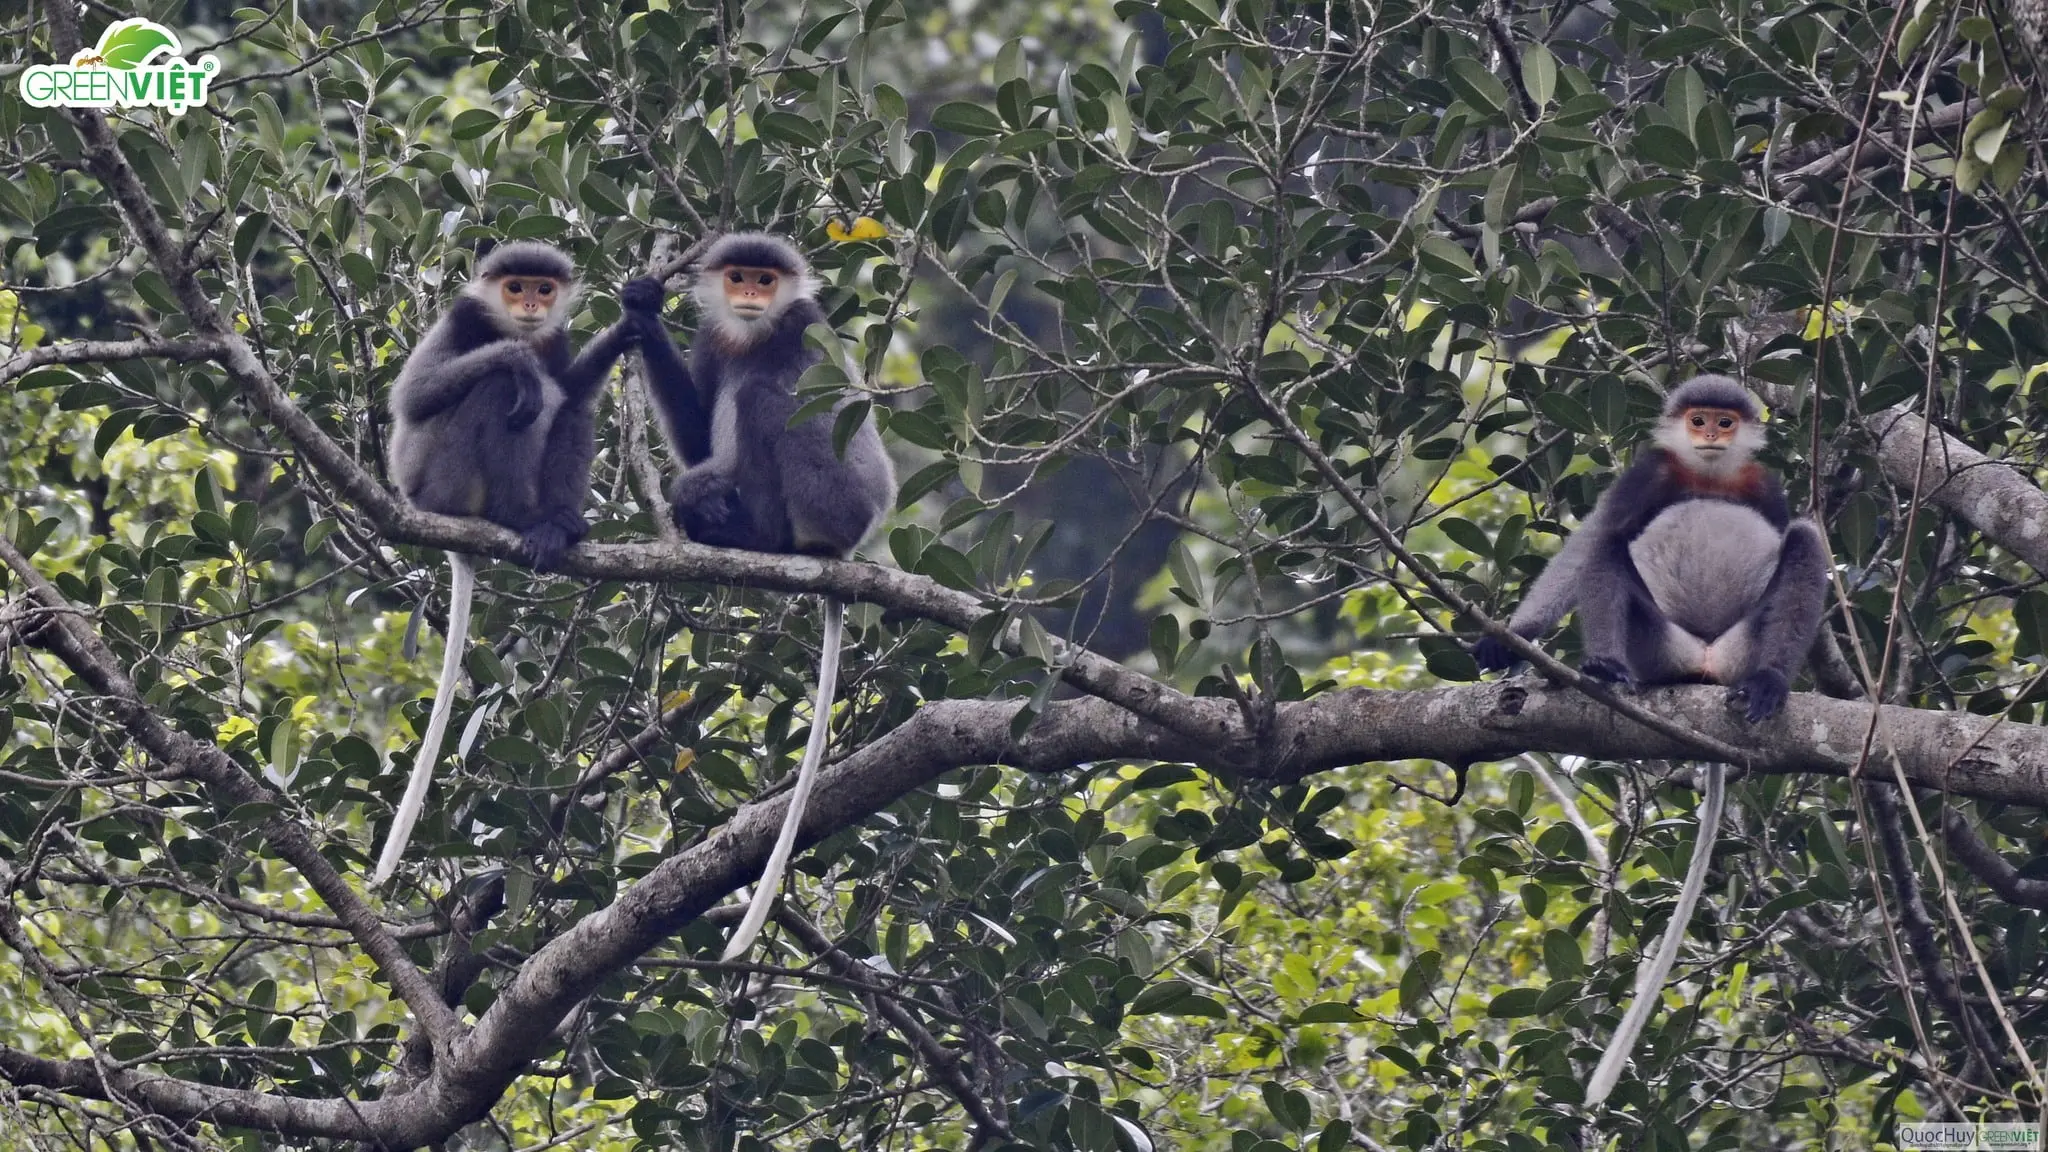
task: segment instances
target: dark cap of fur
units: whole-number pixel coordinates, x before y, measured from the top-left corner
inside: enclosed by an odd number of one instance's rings
[[[789,275],[804,275],[808,273],[808,265],[801,253],[784,238],[761,232],[741,232],[723,236],[711,245],[697,264],[700,269],[717,269],[737,266],[775,269]]]
[[[1697,407],[1729,409],[1741,412],[1746,419],[1753,421],[1760,416],[1760,407],[1754,396],[1738,382],[1725,376],[1709,374],[1693,378],[1672,391],[1664,403],[1663,414],[1668,417],[1690,408]]]
[[[477,278],[484,279],[512,276],[545,277],[563,281],[574,280],[575,267],[568,257],[552,245],[535,241],[513,241],[494,247],[477,265]]]

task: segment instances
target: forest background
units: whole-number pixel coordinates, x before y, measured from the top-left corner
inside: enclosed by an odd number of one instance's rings
[[[1883,1148],[1901,1120],[2041,1118],[2048,1058],[2048,495],[2040,488],[2048,411],[2048,182],[2038,2],[1434,2],[823,0],[751,8],[715,0],[305,0],[295,5],[44,0],[0,13],[0,1131],[8,1148],[1313,1150]],[[778,230],[812,253],[848,353],[806,382],[866,394],[903,475],[897,511],[860,563],[712,551],[677,540],[659,496],[669,459],[632,363],[603,400],[591,541],[554,577],[512,565],[509,533],[407,511],[385,485],[385,400],[396,369],[489,240],[532,236],[565,246],[588,278],[580,332],[611,322],[625,278],[674,271],[697,239],[732,226]],[[1772,407],[1770,463],[1827,530],[1837,566],[1825,636],[1784,715],[1752,728],[1702,686],[1615,696],[1568,673],[1480,682],[1461,643],[1504,614],[1644,435],[1665,386],[1702,370],[1739,375]],[[64,62],[124,16],[152,17],[222,63],[208,101],[183,113],[29,108],[14,84],[26,64]],[[833,750],[784,906],[750,959],[715,961],[739,889],[759,873],[809,724],[817,597],[854,602]],[[490,556],[449,762],[396,887],[363,881],[423,726],[444,602],[442,548]],[[1692,853],[1699,762],[1736,765],[1731,815],[1680,964],[1621,1090],[1592,1110],[1581,1094]],[[831,222],[866,217],[882,234],[843,242]]]

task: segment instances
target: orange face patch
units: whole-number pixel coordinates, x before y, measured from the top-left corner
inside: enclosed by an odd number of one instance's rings
[[[563,297],[562,284],[550,277],[508,276],[500,279],[499,286],[502,306],[507,316],[522,323],[537,324],[547,319]]]
[[[1683,410],[1679,415],[1693,447],[1714,450],[1724,450],[1732,446],[1743,425],[1745,419],[1742,413],[1732,409],[1703,407],[1691,407]]]
[[[763,315],[776,299],[782,276],[779,270],[762,267],[732,265],[719,270],[728,307],[737,315],[744,319],[752,319]]]

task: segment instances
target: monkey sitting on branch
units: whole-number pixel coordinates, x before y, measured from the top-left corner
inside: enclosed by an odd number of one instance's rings
[[[790,426],[800,405],[795,383],[821,356],[802,339],[807,327],[825,322],[808,263],[789,242],[769,234],[736,232],[712,243],[696,267],[692,295],[700,316],[687,364],[659,317],[664,290],[658,280],[635,280],[621,291],[627,322],[636,326],[649,387],[669,442],[687,466],[670,491],[672,514],[687,536],[701,544],[774,553],[847,558],[883,519],[897,491],[893,468],[871,416],[861,421],[841,453],[833,442],[837,416],[852,400]],[[843,604],[826,597],[817,694],[811,731],[783,823],[747,913],[725,950],[726,960],[744,954],[766,920],[788,862],[828,739],[843,631]]]
[[[1779,480],[1751,458],[1764,442],[1758,402],[1746,389],[1726,376],[1704,375],[1682,384],[1665,400],[1651,450],[1617,479],[1533,585],[1508,626],[1525,640],[1538,638],[1571,610],[1579,618],[1586,675],[1631,686],[1703,681],[1729,686],[1728,703],[1755,725],[1780,710],[1821,624],[1831,563],[1824,535],[1812,520],[1792,518]],[[1654,955],[1640,971],[1631,1004],[1589,1082],[1586,1105],[1603,1102],[1616,1084],[1636,1038],[1654,1009],[1703,888],[1725,803],[1725,764],[1707,765],[1697,840],[1676,906]],[[1485,670],[1504,670],[1518,659],[1503,641],[1487,635],[1474,648],[1475,661]]]
[[[566,326],[578,285],[571,260],[552,245],[521,240],[496,247],[479,262],[476,276],[426,334],[402,367],[389,399],[395,425],[390,444],[391,472],[407,502],[424,511],[482,518],[522,534],[520,557],[539,570],[552,570],[588,530],[581,513],[595,451],[595,407],[603,379],[636,339],[634,327],[622,321],[600,334],[573,358]],[[395,870],[421,811],[448,722],[468,630],[475,571],[467,556],[449,553],[451,590],[447,643],[429,724],[371,881],[381,885]]]

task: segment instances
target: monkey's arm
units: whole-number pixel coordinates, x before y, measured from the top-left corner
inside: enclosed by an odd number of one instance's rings
[[[637,339],[637,331],[630,321],[622,319],[594,337],[562,372],[558,380],[569,403],[579,403],[594,395],[598,387],[620,358],[633,347]]]
[[[649,389],[669,445],[686,466],[701,463],[711,454],[709,419],[682,351],[675,343],[659,313],[664,291],[662,283],[649,277],[631,281],[620,291],[626,319],[634,327]]]
[[[1534,641],[1550,631],[1575,605],[1584,564],[1592,546],[1600,511],[1597,507],[1565,543],[1525,592],[1523,600],[1508,621],[1509,627],[1524,639]],[[1499,671],[1510,667],[1522,659],[1499,638],[1487,634],[1474,645],[1473,654],[1478,666],[1484,671]]]
[[[394,415],[415,423],[433,418],[462,402],[482,378],[500,372],[515,380],[522,400],[530,393],[534,402],[522,421],[513,422],[525,406],[517,401],[508,413],[510,426],[516,429],[532,423],[538,412],[540,380],[545,369],[531,346],[523,340],[504,338],[448,359],[440,359],[446,353],[431,338],[409,358],[392,393]]]
[[[1581,524],[1566,540],[1562,548],[1524,592],[1524,598],[1507,624],[1520,637],[1534,641],[1552,629],[1580,603],[1587,562],[1611,533],[1612,490],[1603,496]],[[1483,636],[1475,645],[1472,653],[1481,670],[1498,671],[1511,667],[1521,659],[1505,643],[1494,636]],[[1614,488],[1619,491],[1623,481],[1617,480]]]
[[[675,519],[693,541],[721,546],[745,546],[726,531],[738,509],[736,477],[741,461],[740,395],[745,387],[735,380],[718,392],[710,423],[708,456],[685,469],[670,491]]]

